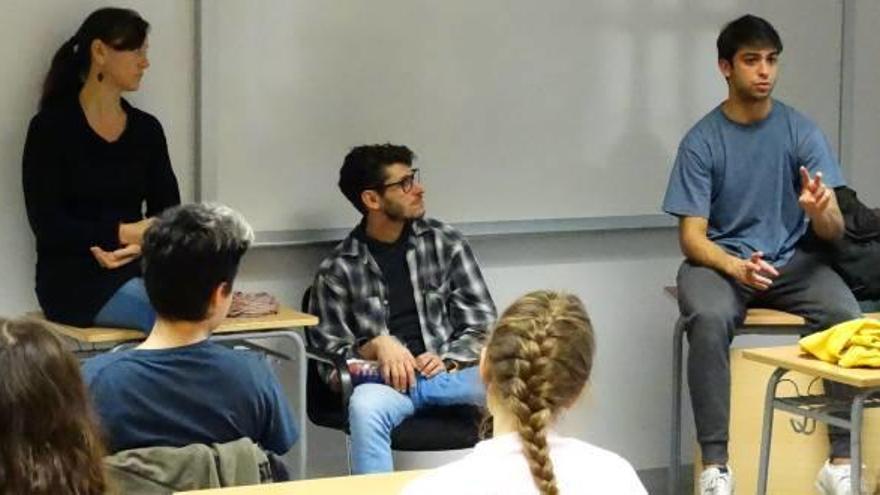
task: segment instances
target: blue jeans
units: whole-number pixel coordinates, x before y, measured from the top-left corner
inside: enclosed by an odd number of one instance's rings
[[[469,405],[485,406],[485,388],[479,376],[478,367],[472,367],[452,373],[441,373],[429,379],[418,376],[416,385],[409,393],[403,394],[384,384],[366,383],[356,386],[349,402],[349,423],[351,438],[352,474],[388,472],[393,470],[391,447],[391,433],[394,428],[418,410],[432,406]]]
[[[95,326],[130,328],[138,329],[146,333],[151,331],[156,319],[156,314],[150,303],[142,278],[138,277],[131,279],[117,290],[98,312],[94,319]]]

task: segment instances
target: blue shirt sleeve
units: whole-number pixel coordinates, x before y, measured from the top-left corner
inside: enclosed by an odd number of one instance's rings
[[[263,447],[279,455],[287,453],[299,438],[298,430],[284,393],[278,380],[267,363],[262,359],[258,361],[263,369],[261,384],[261,394],[260,398],[262,409],[265,413],[263,420],[263,429],[260,438],[255,440]]]
[[[802,137],[798,143],[797,149],[799,166],[805,166],[812,176],[821,171],[825,185],[832,188],[846,185],[841,173],[840,167],[829,143],[819,127],[804,117],[802,117],[801,130]]]
[[[684,140],[679,148],[669,181],[663,204],[663,210],[667,213],[677,216],[690,216],[708,218],[710,213],[712,188],[711,173],[707,159],[703,157]]]
[[[132,425],[117,421],[119,417],[124,417],[126,408],[129,404],[121,403],[118,399],[118,392],[121,382],[123,390],[126,376],[124,371],[108,369],[115,363],[126,356],[125,352],[107,353],[90,358],[83,363],[81,370],[83,380],[86,385],[93,407],[105,436],[105,441],[110,452],[121,450],[119,445],[127,445],[129,438],[128,434]]]

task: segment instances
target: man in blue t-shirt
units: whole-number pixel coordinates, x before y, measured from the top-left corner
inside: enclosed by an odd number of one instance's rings
[[[858,304],[844,282],[822,259],[816,244],[841,238],[844,226],[833,188],[844,184],[836,159],[820,129],[800,112],[770,97],[778,71],[777,62],[783,46],[775,29],[763,19],[748,14],[728,24],[718,36],[719,67],[729,86],[728,98],[699,121],[681,141],[662,208],[679,219],[680,244],[685,257],[677,278],[682,323],[689,339],[688,376],[704,470],[701,476],[701,493],[724,494],[733,492],[733,478],[727,466],[730,387],[729,347],[735,327],[743,322],[747,304],[771,307],[802,315],[813,332],[861,315]],[[830,429],[831,457],[820,472],[816,485],[827,494],[849,493],[849,439],[843,429]],[[832,394],[845,394],[850,391],[836,387]]]
[[[145,341],[133,350],[100,355],[86,362],[82,369],[112,452],[142,447],[221,443],[247,437],[265,449],[280,455],[286,453],[298,439],[298,432],[280,385],[265,359],[254,353],[229,349],[207,339],[226,316],[232,299],[232,286],[240,260],[253,238],[253,232],[240,215],[223,205],[191,204],[167,210],[145,234],[143,248],[144,284],[158,316],[155,326]]]

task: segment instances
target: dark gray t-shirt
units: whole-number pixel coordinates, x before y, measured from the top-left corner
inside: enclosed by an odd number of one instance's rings
[[[817,125],[793,108],[774,100],[770,114],[762,121],[748,125],[738,124],[727,118],[719,105],[697,123],[681,141],[663,204],[663,211],[679,217],[690,216],[708,218],[708,238],[732,254],[744,258],[757,251],[762,251],[765,258],[775,266],[782,266],[790,259],[796,244],[807,230],[808,219],[798,203],[801,186],[799,168],[804,165],[812,176],[821,170],[826,187],[845,185],[836,159],[825,137]]]

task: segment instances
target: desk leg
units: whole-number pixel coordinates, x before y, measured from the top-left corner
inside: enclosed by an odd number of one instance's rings
[[[671,425],[670,452],[668,478],[668,494],[673,495],[678,495],[680,482],[681,446],[681,403],[683,376],[682,378],[683,340],[683,326],[679,318],[674,327],[673,350],[672,402],[671,419]]]
[[[851,410],[851,427],[850,431],[851,457],[851,494],[861,494],[861,469],[862,465],[861,446],[861,437],[863,418],[864,401],[869,393],[859,393],[853,399]]]
[[[763,426],[761,443],[757,492],[758,495],[765,495],[767,489],[769,465],[769,458],[772,436],[772,432],[774,412],[774,401],[776,394],[776,389],[780,379],[788,370],[781,368],[777,368],[770,377],[767,387],[765,396]]]

